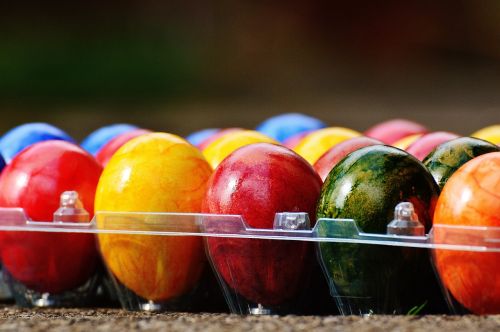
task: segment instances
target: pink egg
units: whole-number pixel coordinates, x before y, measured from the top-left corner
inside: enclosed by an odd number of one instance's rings
[[[459,137],[459,136],[453,133],[439,131],[423,135],[411,144],[406,150],[406,151],[414,156],[421,161],[431,152],[439,145],[446,142]]]

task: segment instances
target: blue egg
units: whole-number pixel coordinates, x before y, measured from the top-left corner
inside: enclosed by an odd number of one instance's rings
[[[0,138],[0,153],[7,164],[9,164],[14,157],[21,151],[27,147],[35,143],[48,140],[62,140],[71,142],[75,141],[66,133],[60,129],[52,125],[45,123],[27,123],[11,129]]]
[[[192,144],[192,145],[197,146],[205,140],[220,130],[221,129],[215,128],[208,128],[210,129],[205,129],[197,131],[192,133],[186,137],[186,140]]]
[[[269,118],[257,126],[256,130],[283,143],[286,139],[303,132],[321,129],[326,127],[326,124],[320,120],[313,117],[298,113],[286,113]]]
[[[90,153],[95,156],[99,151],[102,147],[115,137],[123,133],[138,129],[136,126],[128,124],[115,124],[99,128],[86,137],[81,143],[81,147]]]

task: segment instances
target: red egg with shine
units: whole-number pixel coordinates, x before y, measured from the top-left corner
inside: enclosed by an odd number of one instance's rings
[[[74,144],[62,141],[46,141],[32,145],[18,154],[0,175],[0,207],[23,208],[26,215],[33,221],[52,221],[54,212],[59,208],[60,196],[64,191],[77,191],[84,207],[92,218],[94,210],[94,195],[102,168],[90,154]],[[39,292],[58,293],[73,289],[85,283],[95,272],[98,260],[98,256],[93,234],[20,232],[2,232],[0,241],[2,242],[1,253],[3,266],[17,280],[29,288]]]
[[[209,180],[207,192],[203,204],[203,212],[218,214],[232,214],[241,215],[248,225],[253,228],[272,229],[275,215],[279,212],[307,212],[313,225],[315,221],[315,206],[320,193],[321,180],[314,170],[304,159],[285,147],[267,143],[257,143],[240,148],[227,157],[216,169]],[[304,285],[304,279],[314,259],[311,243],[296,241],[282,241],[247,239],[226,239],[208,238],[207,245],[214,265],[229,287],[249,301],[267,306],[280,305],[296,297]]]

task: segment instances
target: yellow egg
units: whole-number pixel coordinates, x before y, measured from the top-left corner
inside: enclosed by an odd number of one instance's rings
[[[402,138],[391,145],[402,150],[404,150],[407,148],[414,142],[423,135],[421,134],[414,134]]]
[[[255,143],[271,143],[280,144],[271,138],[256,131],[250,130],[245,130],[243,131],[238,131],[226,134],[213,142],[203,150],[203,154],[207,160],[214,169],[229,155],[234,151],[241,147]]]
[[[315,131],[306,136],[295,146],[294,150],[312,165],[327,151],[335,145],[345,140],[356,137],[361,136],[359,132],[346,128],[338,127],[330,127]]]
[[[485,140],[497,145],[500,145],[500,125],[493,125],[486,127],[479,130],[469,136],[473,137]]]
[[[147,212],[200,212],[206,184],[213,171],[199,150],[180,137],[164,133],[153,133],[140,136],[123,145],[113,156],[103,171],[96,190],[95,207],[96,211]],[[102,256],[108,268],[121,283],[141,297],[153,301],[162,301],[176,298],[190,292],[198,282],[205,264],[205,258],[202,239],[198,237],[107,234],[99,234],[98,239]],[[132,217],[114,218],[97,213],[97,228],[112,228],[114,223],[132,223],[135,230],[151,230],[147,220]]]

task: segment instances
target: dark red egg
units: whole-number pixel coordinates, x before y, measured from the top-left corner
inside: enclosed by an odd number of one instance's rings
[[[275,215],[279,212],[307,212],[313,225],[315,221],[315,206],[320,193],[321,180],[314,170],[304,159],[285,147],[267,143],[259,143],[246,146],[235,151],[222,162],[214,172],[209,182],[203,205],[203,212],[218,214],[240,214],[251,228],[272,229]],[[249,301],[267,306],[277,306],[295,298],[300,291],[314,257],[311,244],[305,242],[246,239],[223,239],[209,238],[207,242],[212,261],[219,274],[231,289]]]

